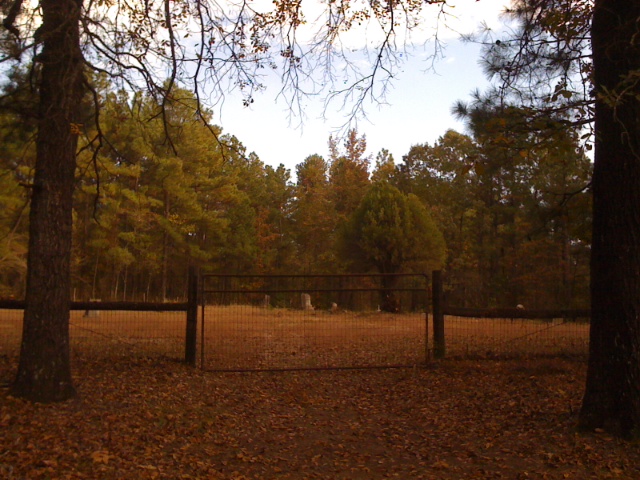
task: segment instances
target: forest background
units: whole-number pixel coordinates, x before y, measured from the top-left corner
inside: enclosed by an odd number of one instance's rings
[[[198,112],[196,98],[186,90],[177,90],[162,106],[150,96],[114,90],[105,77],[92,78],[101,107],[100,125],[105,143],[96,159],[87,148],[79,153],[74,206],[72,285],[74,299],[161,301],[184,297],[188,266],[198,266],[203,273],[274,274],[373,272],[387,273],[445,271],[448,299],[460,306],[588,307],[591,200],[587,190],[592,164],[585,152],[579,129],[529,128],[524,110],[494,108],[487,102],[457,109],[469,126],[469,136],[450,130],[433,144],[414,144],[398,163],[384,148],[374,156],[367,152],[366,134],[351,129],[344,139],[328,138],[328,154],[312,153],[294,169],[265,165],[255,153],[248,154],[240,139],[216,126],[213,133]],[[25,289],[29,196],[35,158],[35,98],[25,71],[15,70],[3,88],[0,128],[0,270],[0,298],[23,298]],[[88,103],[81,141],[93,138],[97,129]]]

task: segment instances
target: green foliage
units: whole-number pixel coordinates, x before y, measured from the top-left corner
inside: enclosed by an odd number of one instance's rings
[[[360,204],[351,217],[343,232],[344,257],[351,261],[353,269],[369,271],[372,267],[380,273],[425,272],[441,267],[445,257],[445,244],[442,235],[431,218],[427,210],[415,195],[405,195],[387,182],[380,182],[372,185]]]
[[[432,208],[433,216],[441,227],[450,253],[446,266],[449,300],[458,305],[512,306],[521,303],[533,308],[553,305],[566,308],[588,304],[588,264],[590,240],[590,197],[585,191],[591,172],[591,163],[581,152],[578,135],[569,131],[548,128],[542,131],[527,127],[527,110],[500,109],[488,103],[476,103],[464,111],[474,138],[449,131],[432,146],[426,144],[414,146],[397,167],[393,182],[404,192],[413,192]]]
[[[393,156],[388,150],[382,149],[376,157],[375,167],[371,177],[371,182],[390,181],[393,179],[395,171],[395,164]]]
[[[329,164],[319,155],[311,155],[297,166],[297,182],[294,188],[291,217],[293,221],[293,238],[297,248],[295,270],[302,272],[313,272],[328,273],[336,271],[335,236],[338,221],[328,177]]]
[[[288,169],[265,166],[255,154],[247,154],[239,139],[213,128],[226,146],[221,145],[195,113],[196,103],[193,94],[177,89],[165,105],[167,124],[159,116],[159,105],[154,97],[111,90],[102,77],[93,78],[102,104],[101,129],[107,140],[95,159],[89,148],[78,156],[74,216],[73,287],[77,298],[158,299],[183,296],[187,266],[196,265],[209,272],[260,273],[336,273],[345,271],[424,272],[443,265],[452,284],[447,292],[457,304],[585,305],[587,300],[590,196],[581,191],[590,176],[590,162],[577,151],[577,135],[527,129],[526,111],[513,108],[497,111],[488,101],[465,106],[473,137],[449,131],[433,145],[414,145],[398,165],[386,149],[378,153],[370,180],[365,137],[352,130],[341,146],[331,137],[328,160],[313,154],[296,166],[296,184],[292,184]],[[0,285],[2,296],[23,296],[24,285],[28,191],[18,183],[29,183],[32,158],[28,120],[5,112],[0,118],[0,133],[7,147],[2,158],[0,236]],[[12,90],[24,92],[25,77],[16,75]],[[87,140],[97,127],[88,122]],[[449,253],[445,263],[444,242]]]
[[[174,90],[173,98],[164,105],[166,123],[158,115],[158,104],[150,97],[105,91],[102,130],[109,144],[101,150],[96,163],[88,153],[79,159],[79,188],[76,197],[75,260],[75,276],[78,280],[79,294],[86,297],[91,286],[91,296],[124,299],[162,298],[183,296],[187,267],[195,264],[207,271],[252,271],[261,255],[258,234],[258,207],[272,204],[265,198],[267,175],[261,162],[253,155],[245,156],[244,148],[235,137],[226,136],[224,149],[197,115],[195,98],[188,91]],[[280,176],[286,179],[286,172],[279,171]],[[279,190],[280,197],[288,195]]]
[[[338,224],[344,222],[358,206],[370,184],[368,171],[370,162],[369,157],[365,156],[366,148],[366,139],[364,135],[359,138],[356,129],[351,129],[344,142],[343,151],[341,152],[334,139],[330,137],[329,144],[331,161],[329,170],[330,196],[335,208]]]
[[[26,72],[18,67],[9,71],[0,96],[0,144],[2,153],[0,153],[0,297],[7,297],[23,298],[26,275],[26,261],[28,237],[29,186],[32,182],[32,167],[34,163],[35,151],[34,137],[35,133],[35,103],[37,95],[29,86]]]

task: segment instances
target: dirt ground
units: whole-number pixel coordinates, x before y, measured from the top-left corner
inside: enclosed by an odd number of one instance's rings
[[[54,405],[31,404],[11,397],[5,384],[0,393],[0,479],[80,478],[95,479],[383,479],[563,479],[640,479],[640,445],[617,440],[603,433],[578,433],[575,428],[586,368],[583,362],[559,359],[498,361],[448,360],[430,364],[427,368],[405,369],[243,373],[206,373],[169,360],[142,359],[134,360],[77,360],[75,369],[78,398]],[[10,378],[16,362],[0,356],[0,379]]]

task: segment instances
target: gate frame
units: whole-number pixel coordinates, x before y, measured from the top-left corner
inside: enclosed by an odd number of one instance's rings
[[[336,288],[322,289],[271,289],[267,288],[226,290],[214,289],[207,289],[206,284],[207,278],[307,278],[311,279],[322,278],[354,278],[358,277],[367,278],[398,277],[421,277],[424,281],[424,288],[397,288],[392,291],[405,292],[423,292],[425,301],[424,323],[425,321],[424,336],[425,347],[423,364],[354,366],[334,367],[329,366],[318,367],[262,368],[230,369],[212,369],[206,371],[219,372],[265,372],[288,371],[339,370],[366,370],[396,368],[414,368],[428,365],[432,357],[432,349],[429,344],[429,308],[431,304],[431,276],[424,273],[405,273],[391,274],[369,273],[356,273],[354,274],[206,274],[199,275],[197,299],[201,310],[200,319],[200,368],[205,371],[205,353],[206,295],[216,293],[258,293],[262,294],[281,293],[331,292],[338,291],[342,292],[375,291],[370,288],[352,288],[340,289]]]

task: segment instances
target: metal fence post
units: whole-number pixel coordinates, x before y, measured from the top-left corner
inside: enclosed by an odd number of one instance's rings
[[[424,295],[425,305],[425,366],[429,363],[431,359],[431,353],[429,341],[429,332],[430,300],[430,291],[429,293],[430,286],[429,281],[430,283],[429,275],[425,273],[423,276],[425,283]]]
[[[188,278],[188,283],[187,300],[188,298],[185,344],[185,362],[190,365],[196,366],[197,336],[197,324],[198,302],[198,275],[195,267],[189,267]]]
[[[433,326],[434,352],[434,358],[439,359],[444,358],[446,354],[444,321],[443,306],[443,297],[442,276],[441,271],[432,271],[432,278]]]

